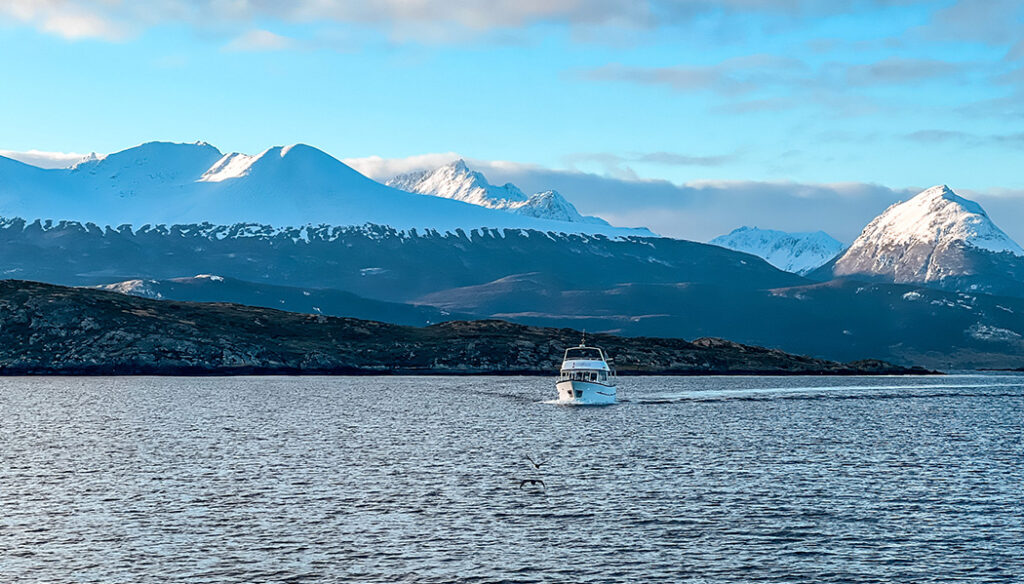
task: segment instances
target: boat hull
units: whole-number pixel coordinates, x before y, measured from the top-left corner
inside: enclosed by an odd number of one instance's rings
[[[586,405],[599,405],[616,403],[616,387],[598,383],[574,380],[561,380],[556,383],[558,395],[558,401],[562,402]]]

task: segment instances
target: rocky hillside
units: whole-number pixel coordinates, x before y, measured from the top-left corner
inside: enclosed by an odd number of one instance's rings
[[[328,289],[291,287],[244,281],[212,274],[202,274],[194,276],[159,280],[147,279],[134,279],[99,286],[95,288],[153,299],[195,302],[217,302],[266,307],[291,312],[337,316],[415,326],[424,326],[445,321],[474,319],[470,315],[454,313],[432,307],[379,301],[365,298],[348,292]]]
[[[8,279],[0,282],[0,374],[357,374],[408,373],[412,374],[483,373],[554,374],[564,348],[577,344],[579,332],[568,329],[547,329],[494,321],[457,321],[419,328],[352,319],[300,314],[229,304],[209,304],[154,300],[98,290],[70,288]],[[674,339],[635,338],[595,335],[592,342],[604,346],[622,373],[717,374],[864,374],[921,372],[874,361],[841,364],[713,339],[690,342]]]

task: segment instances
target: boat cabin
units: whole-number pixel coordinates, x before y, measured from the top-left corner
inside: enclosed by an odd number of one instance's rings
[[[559,380],[579,381],[603,384],[610,384],[614,379],[614,371],[612,371],[602,350],[596,347],[581,346],[570,348],[565,351],[563,363],[561,368]]]
[[[609,371],[603,370],[562,370],[559,378],[560,380],[585,381],[606,384],[613,374]]]
[[[604,362],[605,358],[601,349],[596,347],[584,347],[580,346],[567,349],[564,357],[564,361],[575,360],[598,361]]]

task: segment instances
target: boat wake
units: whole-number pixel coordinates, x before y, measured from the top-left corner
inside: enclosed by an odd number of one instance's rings
[[[624,403],[628,400],[618,400],[617,402],[599,403],[590,403],[579,400],[563,400],[555,399],[553,400],[544,400],[536,403],[547,405],[553,405],[567,407],[602,407],[613,406],[620,403]]]
[[[835,400],[858,399],[874,400],[887,399],[914,399],[948,397],[1021,397],[1024,393],[1001,391],[971,391],[981,389],[998,390],[998,388],[1021,387],[1020,384],[926,384],[928,385],[848,386],[787,387],[713,390],[702,390],[641,397],[632,401],[639,404],[665,404],[685,402],[741,401],[792,400],[809,400],[828,399]]]

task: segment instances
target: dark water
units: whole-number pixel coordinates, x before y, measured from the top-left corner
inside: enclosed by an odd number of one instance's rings
[[[625,378],[619,394],[629,402],[599,409],[542,404],[554,394],[552,379],[428,378],[70,378],[0,379],[0,580],[6,582],[653,582],[1024,582],[1024,376],[954,376],[937,378]],[[525,453],[551,461],[537,473],[523,459]],[[524,478],[542,478],[548,488],[518,488]]]

